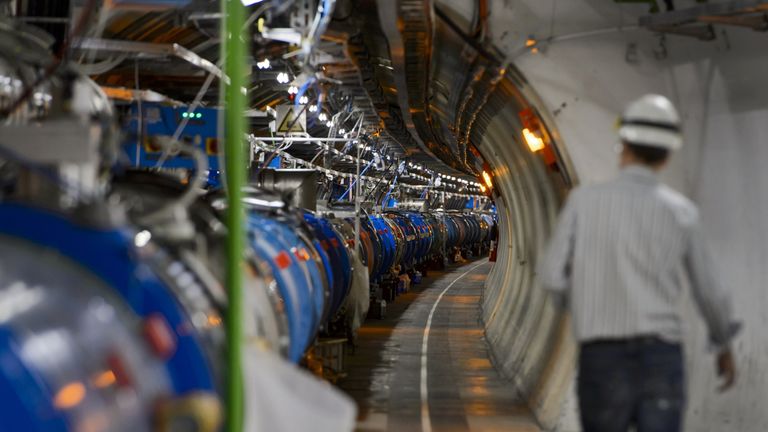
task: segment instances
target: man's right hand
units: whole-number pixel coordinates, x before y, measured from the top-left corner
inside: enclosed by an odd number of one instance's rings
[[[718,376],[723,379],[723,383],[718,389],[721,393],[731,388],[735,382],[737,373],[734,359],[730,348],[724,348],[717,356],[717,364],[716,364]]]

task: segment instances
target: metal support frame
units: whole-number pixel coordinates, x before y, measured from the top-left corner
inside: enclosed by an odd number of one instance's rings
[[[355,231],[355,249],[356,253],[360,253],[360,237],[361,223],[360,219],[361,215],[361,202],[362,196],[361,189],[362,185],[361,178],[361,147],[358,143],[357,147],[356,170],[356,187],[354,201],[355,199],[355,223],[354,227]]]
[[[297,137],[262,137],[248,136],[251,145],[249,159],[253,161],[253,156],[258,152],[270,152],[284,157],[291,163],[301,165],[307,168],[315,169],[323,173],[332,175],[352,180],[354,188],[350,185],[352,196],[350,203],[354,198],[356,205],[356,216],[360,216],[361,208],[357,207],[357,200],[361,206],[364,199],[361,188],[363,181],[379,183],[381,179],[365,176],[365,169],[361,170],[361,163],[372,163],[360,157],[364,154],[363,145],[358,145],[358,138],[319,138]],[[310,162],[293,156],[286,152],[288,146],[275,149],[267,146],[266,142],[281,143],[285,142],[290,143],[298,141],[304,142],[313,142],[317,144],[324,142],[352,142],[356,144],[358,157],[347,155],[345,156],[356,162],[356,172],[352,173],[341,172],[321,166],[316,165],[315,161],[319,155],[326,151],[323,147]],[[473,197],[478,197],[478,195],[458,192],[447,192],[447,183],[442,183],[443,195],[468,198]],[[401,184],[397,186],[411,190],[418,190],[430,188],[429,184],[424,185]],[[397,175],[386,184],[391,187],[393,182],[397,182]],[[383,212],[384,201],[381,204]],[[358,234],[356,226],[356,238]]]
[[[286,142],[317,142],[321,143],[336,142],[356,142],[359,140],[356,138],[332,138],[298,137],[253,137],[253,139],[264,142],[273,142],[277,143]]]
[[[443,211],[442,218],[443,225],[447,232],[447,222],[446,215],[447,217],[446,198],[446,187],[447,186],[443,185],[443,190],[441,194],[441,203]],[[447,234],[445,239],[442,243],[442,250],[443,260],[447,259],[447,252],[446,248],[447,238]]]
[[[229,79],[216,64],[200,56],[194,52],[176,43],[170,44],[162,44],[95,38],[78,38],[73,41],[73,47],[85,50],[90,50],[136,54],[137,57],[146,58],[151,58],[176,57],[212,74],[229,84]]]
[[[743,0],[719,3],[711,3],[674,11],[644,16],[639,19],[639,25],[653,31],[696,37],[702,40],[715,40],[715,34],[712,24],[729,25],[750,28],[756,31],[768,31],[768,1]]]
[[[750,28],[756,31],[768,31],[768,13],[764,13],[744,16],[702,16],[698,18],[698,21],[707,23],[745,27]]]

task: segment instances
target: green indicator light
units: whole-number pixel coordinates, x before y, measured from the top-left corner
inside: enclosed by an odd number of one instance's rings
[[[197,113],[196,116],[198,118],[202,118],[202,113]]]
[[[187,118],[188,117],[188,113],[187,112],[183,112],[182,115],[183,118]]]

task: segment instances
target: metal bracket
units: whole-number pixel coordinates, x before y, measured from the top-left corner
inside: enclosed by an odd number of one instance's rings
[[[644,16],[639,19],[639,25],[653,31],[694,37],[704,41],[714,40],[716,36],[712,25],[715,24],[745,27],[758,31],[768,31],[768,1],[733,1],[729,2],[707,4],[670,12]]]
[[[703,16],[698,18],[699,22],[704,22],[712,24],[719,24],[744,27],[750,28],[756,31],[768,31],[768,14],[763,13],[758,15],[738,16]]]
[[[716,35],[712,26],[710,25],[699,25],[695,26],[660,26],[648,27],[650,30],[661,33],[675,34],[677,35],[693,37],[703,41],[710,41],[715,39]]]
[[[200,56],[194,52],[176,43],[170,44],[161,44],[108,39],[90,38],[78,38],[73,41],[73,47],[84,50],[92,50],[135,54],[140,57],[147,57],[151,58],[164,57],[176,57],[212,74],[229,84],[229,79],[216,64]]]

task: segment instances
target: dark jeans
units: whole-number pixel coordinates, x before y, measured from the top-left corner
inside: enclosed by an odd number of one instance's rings
[[[583,432],[626,432],[633,424],[638,432],[680,432],[684,405],[684,380],[682,350],[679,344],[670,344],[655,338],[650,337],[611,341],[601,341],[582,344],[579,362],[578,393]]]

